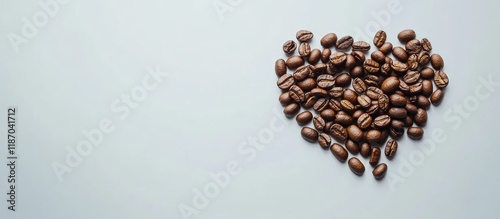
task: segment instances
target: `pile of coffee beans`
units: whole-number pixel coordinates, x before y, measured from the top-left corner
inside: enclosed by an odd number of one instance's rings
[[[443,58],[437,53],[431,54],[432,46],[428,39],[416,39],[415,31],[408,29],[400,32],[397,36],[402,45],[398,46],[386,41],[388,35],[382,30],[378,31],[373,38],[373,44],[377,49],[369,54],[372,47],[367,41],[356,41],[350,36],[339,37],[334,33],[328,33],[319,41],[323,49],[311,48],[310,43],[314,35],[311,31],[301,30],[296,33],[296,40],[288,40],[283,45],[283,50],[288,56],[287,60],[279,59],[275,62],[275,72],[278,77],[277,86],[283,91],[278,100],[284,107],[283,113],[289,118],[295,118],[299,126],[305,126],[312,122],[314,127],[302,127],[301,134],[306,141],[317,142],[324,149],[329,149],[338,160],[345,162],[349,157],[349,152],[352,156],[348,161],[348,165],[354,174],[361,175],[365,172],[365,166],[355,155],[359,154],[368,159],[373,169],[372,174],[377,179],[382,179],[387,171],[387,164],[378,162],[383,152],[388,159],[392,159],[396,154],[398,149],[397,139],[401,138],[406,131],[409,138],[417,140],[422,138],[427,120],[427,111],[431,105],[439,105],[443,98],[445,89],[450,81],[443,70],[444,64]],[[384,149],[379,148],[385,145]]]

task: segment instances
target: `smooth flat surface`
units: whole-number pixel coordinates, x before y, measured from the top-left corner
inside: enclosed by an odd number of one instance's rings
[[[35,1],[2,1],[0,5],[0,110],[0,124],[6,124],[7,107],[16,106],[18,110],[17,134],[18,138],[17,195],[16,212],[7,211],[6,125],[0,125],[1,146],[0,155],[0,218],[183,218],[180,208],[193,213],[192,218],[498,218],[498,187],[498,123],[499,92],[498,59],[498,4],[491,1],[370,1],[214,1],[226,10],[220,18],[211,0],[173,1],[72,1],[61,5],[47,22],[15,49],[9,39],[9,32],[23,37],[23,18],[30,20],[44,9]],[[283,119],[273,62],[283,56],[281,46],[284,41],[295,38],[295,31],[307,28],[315,33],[313,47],[319,47],[319,39],[328,32],[335,32],[339,37],[349,35],[369,41],[379,27],[388,32],[390,42],[397,44],[396,34],[402,29],[413,28],[419,38],[428,37],[433,44],[433,51],[443,56],[450,82],[442,105],[430,109],[424,140],[416,142],[404,137],[394,160],[388,162],[390,172],[382,182],[374,180],[367,159],[361,159],[368,169],[362,177],[355,176],[346,165],[338,162],[331,153],[303,140],[296,121]],[[108,131],[90,152],[69,164],[65,158],[88,140],[84,133],[99,127],[102,120]],[[216,188],[211,174],[226,170],[228,163],[233,175]],[[68,169],[59,178],[54,169],[55,164],[65,165]],[[202,198],[196,191],[203,191],[207,186],[210,197]],[[166,73],[152,77],[147,67]]]

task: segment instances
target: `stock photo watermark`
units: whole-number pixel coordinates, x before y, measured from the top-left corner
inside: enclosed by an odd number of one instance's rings
[[[53,161],[51,164],[53,171],[59,182],[63,182],[65,175],[72,172],[83,162],[84,158],[90,155],[95,147],[99,147],[107,136],[114,132],[116,128],[115,123],[116,119],[114,120],[109,117],[101,119],[96,127],[89,130],[86,129],[82,130],[82,139],[74,146],[65,146],[66,154],[63,161]],[[158,64],[154,70],[152,67],[146,67],[147,74],[142,79],[141,84],[135,86],[128,92],[115,99],[110,105],[111,111],[116,115],[119,120],[124,120],[128,118],[132,110],[138,108],[141,102],[145,101],[149,93],[158,87],[170,73],[162,72]]]
[[[223,21],[225,20],[225,14],[232,11],[244,1],[242,0],[216,0],[212,2],[212,5],[220,20]]]

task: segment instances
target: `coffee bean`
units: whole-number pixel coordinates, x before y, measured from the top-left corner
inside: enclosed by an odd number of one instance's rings
[[[400,85],[400,81],[397,77],[393,76],[387,78],[382,82],[381,87],[381,89],[384,93],[389,94],[393,92],[397,89],[398,89]]]
[[[443,89],[441,88],[445,88],[448,85],[449,81],[449,80],[445,72],[440,70],[436,72],[434,76],[434,81],[437,87]]]
[[[313,117],[312,113],[309,111],[304,111],[300,113],[296,116],[296,119],[297,123],[301,126],[305,125],[311,121]]]
[[[414,104],[408,103],[405,105],[405,109],[406,109],[408,114],[411,115],[413,115],[417,113],[418,111],[417,105],[416,107]]]
[[[351,77],[356,78],[362,77],[364,74],[364,69],[360,66],[356,66],[350,70],[350,73]]]
[[[350,48],[354,42],[352,37],[350,36],[345,36],[337,40],[336,45],[336,49],[339,50],[346,50]]]
[[[380,64],[377,62],[371,59],[366,59],[363,65],[364,70],[369,73],[372,74],[378,73],[380,69]]]
[[[426,67],[422,69],[421,68],[420,73],[422,78],[425,79],[433,79],[434,77],[434,73],[435,73],[433,69],[429,67]]]
[[[417,70],[417,69],[419,65],[418,60],[418,56],[417,54],[413,54],[409,56],[407,61],[407,65],[409,70]]]
[[[393,107],[389,109],[387,113],[392,119],[403,119],[407,116],[407,112],[405,108],[395,107]]]
[[[312,64],[316,64],[320,60],[321,56],[321,51],[318,49],[313,49],[310,54],[307,60],[308,62],[308,63]],[[325,67],[326,70],[326,65],[324,65]]]
[[[400,80],[400,84],[398,89],[403,92],[409,92],[410,88],[404,81]]]
[[[422,89],[421,94],[427,97],[430,97],[433,92],[433,85],[431,81],[429,80],[422,80]]]
[[[351,170],[351,171],[357,175],[362,175],[364,173],[365,169],[364,165],[363,164],[358,158],[354,157],[353,157],[349,159],[348,164]]]
[[[417,140],[421,139],[424,133],[423,129],[420,127],[410,127],[409,129],[408,127],[407,133],[408,137],[412,139]]]
[[[344,66],[346,69],[350,69],[356,66],[356,60],[354,56],[350,54],[346,54],[346,61],[344,65]]]
[[[303,42],[299,45],[299,47],[298,51],[300,56],[304,57],[308,57],[310,55],[311,51],[311,49],[309,43]]]
[[[380,95],[379,96],[378,101],[379,109],[383,111],[387,111],[389,107],[389,98],[386,94],[382,94]]]
[[[363,132],[358,126],[354,125],[351,125],[347,127],[347,131],[349,138],[353,140],[354,141],[358,142],[362,141],[364,137],[364,133]]]
[[[408,71],[403,77],[403,81],[408,84],[413,84],[417,82],[420,78],[420,73],[417,71]]]
[[[374,123],[376,127],[382,128],[386,127],[391,123],[391,119],[389,115],[381,115],[377,117],[376,117],[373,122]]]
[[[286,74],[287,70],[285,62],[283,59],[278,59],[277,61],[276,59],[275,66],[275,72],[278,77],[281,77],[282,75]]]
[[[334,86],[335,82],[334,76],[327,74],[322,74],[317,77],[317,86],[323,89],[330,89]]]
[[[365,138],[368,142],[373,143],[377,143],[375,142],[379,141],[382,136],[382,135],[381,131],[373,129],[374,130],[370,130],[365,133]]]
[[[335,118],[335,111],[332,109],[324,109],[324,110],[320,112],[320,116],[326,120],[324,121],[333,121]]]
[[[324,98],[319,98],[313,106],[313,109],[318,112],[320,112],[325,109],[328,105],[328,99]]]
[[[318,116],[314,116],[313,120],[313,124],[316,129],[320,131],[324,131],[326,130],[325,127],[326,123],[324,119],[322,117]]]
[[[409,86],[409,94],[414,94],[412,95],[420,93],[422,90],[422,84],[421,82],[417,82],[417,83],[410,85]]]
[[[341,107],[340,101],[339,101],[335,99],[330,99],[328,106],[332,109],[337,112],[342,110],[342,105]]]
[[[399,33],[398,33],[397,37],[400,42],[405,43],[411,40],[415,39],[416,35],[415,31],[410,29],[405,29],[407,30],[404,30]]]
[[[380,51],[376,51],[371,54],[371,59],[381,64],[384,64],[385,62],[385,60],[386,56]]]
[[[367,88],[366,95],[369,97],[373,100],[378,100],[379,95],[384,94],[384,92],[380,89],[376,87],[371,86]]]
[[[346,161],[348,157],[348,153],[346,149],[339,144],[334,142],[330,148],[330,149],[333,154],[339,161],[344,162]]]
[[[406,106],[407,100],[404,96],[397,94],[393,94],[389,96],[390,102],[393,106],[400,107]]]
[[[379,30],[375,35],[373,40],[373,44],[377,47],[379,48],[384,45],[385,41],[386,41],[387,35],[385,31],[381,30]]]
[[[363,94],[364,95],[361,95],[357,97],[357,101],[360,105],[361,107],[365,108],[369,108],[371,104],[371,99],[367,96]]]
[[[325,149],[328,149],[330,147],[331,141],[331,137],[329,135],[325,133],[321,133],[318,137],[318,142],[321,147]]]
[[[323,50],[321,54],[321,59],[323,63],[326,63],[330,61],[331,51],[331,49],[327,48],[323,49]]]
[[[357,110],[356,109],[352,115],[353,119],[356,119],[357,120],[364,112],[365,114],[364,110],[360,109]]]
[[[431,104],[428,98],[422,95],[418,95],[417,98],[417,102],[416,102],[418,107],[425,109],[429,109]]]
[[[384,63],[381,67],[380,72],[384,75],[390,75],[392,73],[392,69],[390,65],[390,61],[389,63]]]
[[[344,111],[340,111],[335,115],[335,119],[334,122],[339,124],[343,126],[348,126],[353,123],[353,117],[347,114],[342,114],[340,113]]]
[[[352,154],[358,154],[360,149],[359,144],[356,142],[350,139],[348,139],[345,144],[346,149]]]
[[[346,61],[347,57],[345,53],[343,52],[337,52],[333,54],[330,60],[333,65],[335,66],[339,66],[343,65]]]
[[[310,75],[311,71],[311,69],[307,66],[301,66],[294,71],[293,76],[295,80],[300,81],[304,79]]]
[[[389,133],[391,137],[391,138],[396,139],[397,139],[401,138],[404,134],[404,128],[396,128],[390,127],[389,129]]]
[[[335,79],[335,85],[341,87],[345,87],[350,85],[351,81],[351,76],[347,73],[341,73],[343,74],[339,74]]]
[[[295,101],[299,103],[304,101],[305,99],[305,95],[301,88],[296,85],[292,85],[289,90],[289,94],[291,98]]]
[[[367,142],[363,142],[360,147],[360,154],[364,157],[369,157],[371,154],[371,145]]]
[[[390,159],[392,159],[395,155],[397,151],[398,145],[398,144],[394,139],[390,139],[387,143],[385,149],[385,155]]]
[[[371,47],[370,44],[364,41],[357,41],[352,44],[352,50],[355,51],[365,51],[363,52],[369,51]]]
[[[428,52],[424,51],[422,51],[418,54],[417,58],[417,62],[418,60],[419,65],[426,65],[428,64],[430,60],[430,56]]]
[[[384,163],[382,163],[378,165],[373,169],[372,173],[375,178],[375,179],[380,180],[384,177],[388,169],[386,164]]]
[[[356,61],[356,63],[360,64],[364,63],[364,62],[366,59],[366,57],[364,53],[360,51],[352,51],[351,55],[353,55]]]
[[[375,75],[366,75],[364,79],[365,84],[368,86],[374,86],[372,87],[378,86],[379,82],[380,82],[380,78]]]
[[[328,91],[325,90],[321,88],[314,88],[311,90],[311,94],[312,96],[323,97],[328,97],[329,95]]]
[[[424,50],[428,52],[432,50],[432,46],[430,42],[427,38],[423,38],[421,43]]]
[[[438,54],[432,54],[430,59],[432,67],[437,70],[439,70],[443,68],[444,64],[443,58]]]
[[[334,46],[336,46],[335,45],[337,41],[337,35],[334,33],[327,33],[320,41],[320,43],[323,47],[328,48]]]
[[[286,61],[286,66],[290,69],[295,69],[303,65],[304,65],[304,59],[300,56],[290,56]]]
[[[305,42],[311,40],[313,37],[313,33],[311,31],[305,30],[299,30],[296,34],[296,36],[297,40],[301,42]]]
[[[404,120],[403,123],[404,121],[404,126],[406,127],[410,127],[412,126],[414,122],[411,116],[407,116]]]
[[[371,126],[372,122],[373,121],[371,117],[368,113],[365,113],[361,115],[360,116],[357,120],[357,125],[359,128],[366,129]]]
[[[408,69],[408,68],[407,64],[396,60],[392,60],[390,64],[392,69],[396,72],[401,73],[405,73]]]
[[[286,106],[285,106],[283,111],[286,117],[291,118],[295,116],[300,110],[300,105],[299,105],[296,103],[292,103]]]
[[[373,166],[377,165],[379,161],[381,156],[381,152],[380,148],[376,147],[373,147],[371,153],[369,161],[369,164]]]
[[[357,98],[358,96],[355,91],[354,91],[350,89],[345,89],[343,95],[343,99],[347,100],[353,104],[354,105],[356,105],[358,103]]]
[[[279,101],[281,104],[281,105],[285,106],[289,104],[294,102],[294,100],[290,97],[289,92],[286,92],[282,93],[279,97]]]
[[[290,40],[286,41],[283,45],[283,51],[287,54],[292,54],[295,50],[297,46],[295,42],[293,40]]]
[[[428,118],[426,110],[419,108],[417,112],[414,116],[414,121],[416,125],[421,126],[425,126]]]
[[[408,59],[408,54],[405,50],[404,48],[397,46],[392,49],[392,53],[394,57],[398,59],[398,60],[402,62],[406,62]]]
[[[345,142],[347,140],[348,134],[346,130],[342,125],[335,123],[330,128],[330,132],[331,136],[332,136],[337,140],[341,142]]]
[[[380,51],[386,55],[388,55],[393,50],[393,46],[392,43],[388,42],[384,43],[379,49],[379,51]]]
[[[278,79],[277,84],[278,87],[283,90],[287,90],[296,82],[291,74],[284,74]]]
[[[318,132],[312,128],[308,127],[303,127],[301,130],[301,134],[304,139],[309,142],[316,142],[318,138]]]
[[[405,50],[410,54],[417,54],[422,50],[422,46],[419,40],[415,39],[408,41],[405,45]]]
[[[303,80],[296,83],[297,86],[301,88],[304,92],[308,92],[312,90],[312,89],[316,87],[316,81],[312,78],[307,78]]]
[[[432,94],[430,98],[432,104],[436,106],[440,104],[444,96],[444,93],[442,89],[439,89],[435,90]]]
[[[343,110],[350,112],[352,112],[356,109],[355,107],[350,101],[346,100],[341,100],[340,102]]]
[[[329,90],[329,94],[331,97],[338,98],[342,96],[343,94],[344,89],[341,87],[333,87],[333,88]]]

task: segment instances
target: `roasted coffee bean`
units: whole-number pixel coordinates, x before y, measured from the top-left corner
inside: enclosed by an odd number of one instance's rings
[[[339,111],[335,116],[335,118],[334,122],[339,124],[343,126],[348,126],[353,123],[353,117],[347,114],[342,114],[343,111]]]
[[[393,92],[397,89],[398,89],[400,85],[400,81],[397,77],[393,76],[387,78],[382,82],[381,87],[381,89],[384,93],[389,94]]]
[[[334,76],[327,74],[321,74],[323,75],[319,75],[317,79],[317,86],[324,89],[330,89],[334,86],[335,82]]]
[[[303,127],[301,130],[301,134],[304,139],[309,142],[316,142],[318,138],[318,132],[312,128],[308,127]]]
[[[414,116],[414,121],[416,125],[421,126],[425,126],[428,118],[426,110],[419,108],[417,112]]]
[[[428,52],[432,50],[432,46],[430,42],[427,38],[423,38],[421,43],[423,48],[423,50],[427,51]]]
[[[298,52],[300,56],[304,57],[308,57],[310,55],[311,51],[311,49],[309,43],[303,42],[299,45],[299,47]]]
[[[431,64],[434,69],[439,70],[443,68],[444,64],[443,58],[438,54],[432,54],[430,58]]]
[[[405,43],[411,40],[415,39],[416,35],[415,31],[410,29],[405,29],[407,30],[404,30],[399,33],[398,33],[397,37],[400,42]]]
[[[357,63],[360,64],[364,63],[364,62],[366,59],[366,57],[364,53],[360,51],[352,51],[351,55],[353,55]]]
[[[374,129],[366,132],[365,137],[366,140],[371,143],[375,143],[379,141],[382,136],[382,135],[381,131]]]
[[[339,74],[335,79],[335,85],[341,87],[345,87],[350,85],[351,81],[351,76],[347,73],[341,73],[343,74]]]
[[[444,93],[442,89],[439,89],[435,90],[432,94],[430,98],[432,104],[436,106],[440,104],[444,96]]]
[[[404,128],[396,128],[390,127],[389,129],[389,133],[391,137],[391,138],[396,139],[397,139],[401,138],[404,134]]]
[[[357,96],[356,92],[351,89],[347,88],[349,89],[345,89],[343,95],[343,99],[350,101],[353,105],[354,105],[358,104],[357,100],[358,94]]]
[[[352,82],[353,84],[352,85],[355,91],[359,93],[362,93],[366,91],[367,89],[367,87],[363,80],[359,78],[354,78],[353,82]]]
[[[328,33],[320,40],[320,44],[324,47],[327,48],[331,48],[329,47],[335,46],[335,45],[337,41],[337,35],[334,33]]]
[[[348,157],[348,153],[346,149],[339,144],[337,143],[333,143],[330,149],[333,154],[339,161],[344,162],[346,161]]]
[[[407,61],[407,65],[409,70],[417,70],[417,69],[419,65],[418,60],[418,56],[417,54],[413,54],[409,56]]]
[[[321,147],[325,149],[328,149],[330,147],[331,143],[331,137],[327,134],[325,133],[321,133],[318,137],[318,142]]]
[[[430,60],[430,56],[428,52],[424,51],[421,51],[417,56],[417,60],[420,66],[421,65],[426,65],[428,64]]]
[[[346,57],[346,61],[344,65],[344,66],[346,69],[350,69],[356,66],[356,60],[354,56],[350,54],[347,54]]]
[[[380,148],[376,147],[373,147],[371,153],[369,161],[369,164],[373,166],[377,165],[379,161],[381,156],[381,152]]]
[[[391,127],[398,129],[403,129],[404,127],[404,122],[400,120],[396,119],[392,119],[391,122]]]
[[[389,106],[389,98],[386,94],[383,94],[379,95],[378,101],[379,109],[385,112],[386,111],[388,110]]]
[[[310,53],[307,60],[308,62],[308,63],[312,64],[316,64],[320,60],[321,56],[321,51],[318,49],[312,49]],[[325,68],[326,70],[326,66],[325,64]]]
[[[400,107],[402,107],[406,105],[407,104],[407,100],[406,97],[398,94],[393,94],[389,96],[390,102],[393,106]]]
[[[323,49],[323,50],[321,54],[321,61],[324,63],[326,63],[330,61],[331,51],[331,49],[327,48]]]
[[[365,114],[361,114],[357,120],[357,125],[359,128],[366,129],[371,126],[372,122],[373,121],[371,116],[367,113],[363,113]]]
[[[417,82],[420,78],[420,73],[417,71],[408,71],[403,77],[403,81],[408,84],[413,84]]]
[[[409,129],[408,127],[407,133],[408,137],[412,139],[417,140],[421,139],[424,133],[423,129],[420,127],[410,127]]]
[[[364,41],[357,41],[352,44],[352,50],[355,51],[361,51],[365,52],[370,50],[371,47],[370,44]]]
[[[290,96],[294,101],[299,103],[304,101],[305,99],[305,95],[302,89],[296,85],[292,85],[289,90],[289,94]]]
[[[422,69],[421,68],[420,73],[422,78],[425,79],[433,79],[435,73],[433,69],[429,67],[426,67]]]
[[[329,132],[330,129],[333,124],[336,124],[332,121],[328,122],[326,122],[325,125],[324,130],[325,132]]]
[[[380,51],[376,51],[371,54],[371,59],[379,63],[380,64],[384,64],[385,62],[385,60],[386,56]]]
[[[381,115],[377,117],[373,120],[374,125],[377,127],[382,128],[386,127],[391,123],[391,119],[389,115]]]
[[[413,95],[418,94],[422,91],[422,84],[421,82],[417,82],[417,83],[410,85],[409,86],[409,94]]]
[[[394,57],[398,59],[398,60],[402,62],[406,62],[408,60],[408,56],[409,56],[407,52],[406,52],[404,48],[397,46],[392,49],[392,53]]]
[[[294,102],[294,100],[290,97],[289,92],[286,92],[282,93],[279,97],[279,101],[281,104],[281,105],[285,106],[289,104]]]
[[[339,101],[335,99],[330,99],[328,106],[332,109],[337,112],[342,110],[342,105],[341,107],[340,101]]]
[[[418,95],[417,97],[417,101],[416,103],[418,107],[425,109],[429,109],[431,104],[428,98],[422,95]]]
[[[296,116],[296,119],[297,123],[301,126],[305,125],[311,121],[313,117],[312,113],[309,111],[304,111],[300,113]]]
[[[392,69],[396,72],[401,73],[405,73],[408,69],[408,68],[407,64],[396,60],[392,60],[390,64]]]
[[[277,84],[278,87],[283,90],[287,90],[296,82],[291,74],[284,74],[278,79]]]
[[[357,101],[361,107],[365,108],[369,108],[371,105],[371,99],[367,96],[363,94],[364,95],[361,95],[357,97]]]
[[[283,59],[278,59],[277,61],[276,59],[275,66],[275,72],[278,77],[281,77],[282,75],[286,74],[287,70],[285,62]]]
[[[326,125],[326,123],[324,119],[320,116],[314,116],[313,119],[313,124],[315,128],[319,131],[326,131],[325,127]]]
[[[384,63],[381,67],[380,71],[383,75],[387,75],[386,76],[391,74],[392,73],[392,69],[390,65],[390,61],[389,63]]]
[[[296,103],[292,103],[286,106],[285,106],[283,111],[286,117],[291,118],[295,116],[300,110],[300,105],[299,105]]]
[[[410,54],[417,54],[422,50],[422,46],[419,40],[415,39],[408,41],[405,45],[405,50]]]
[[[410,88],[404,81],[400,80],[400,84],[398,89],[403,92],[409,92]]]
[[[290,69],[295,69],[303,65],[304,65],[304,59],[300,56],[290,56],[286,61],[286,66]]]
[[[373,169],[372,173],[375,178],[375,179],[380,180],[384,177],[388,169],[386,164],[384,163],[382,163],[378,165]]]
[[[356,66],[349,71],[351,72],[349,72],[352,78],[358,78],[363,76],[364,74],[364,69],[360,66]]]
[[[441,88],[445,88],[448,85],[449,81],[449,80],[445,72],[440,70],[436,72],[434,76],[434,81],[437,87],[443,89]]]
[[[347,57],[345,53],[343,52],[335,52],[332,56],[330,60],[333,65],[335,66],[339,66],[343,65],[346,61]]]
[[[360,176],[364,174],[365,168],[363,164],[358,158],[354,157],[353,157],[349,159],[348,164],[352,172]]]
[[[305,30],[299,30],[296,34],[296,36],[297,40],[301,42],[305,42],[311,40],[313,37],[313,33],[311,31]]]
[[[361,142],[360,150],[360,154],[364,157],[369,157],[371,154],[371,145],[367,142],[363,142],[362,144]]]
[[[359,144],[356,142],[350,139],[348,139],[345,144],[346,149],[352,154],[358,154],[360,149]]]
[[[328,97],[329,95],[328,91],[325,90],[321,88],[314,88],[311,90],[311,94],[312,96],[323,97]]]
[[[380,51],[386,55],[389,55],[393,49],[393,47],[392,43],[388,42],[384,43],[379,49],[379,51]]]
[[[433,92],[433,85],[431,81],[429,80],[422,80],[422,89],[421,94],[427,97],[430,97]]]
[[[377,47],[380,48],[385,43],[387,36],[386,32],[382,30],[379,30],[375,35],[373,40],[373,44]]]
[[[411,103],[407,103],[405,106],[405,110],[406,109],[408,114],[411,115],[413,115],[417,113],[418,111],[418,107]]]
[[[296,83],[297,86],[301,88],[304,92],[308,92],[315,88],[317,84],[316,85],[316,80],[315,80],[312,78],[307,78],[303,80]]]
[[[354,42],[352,37],[350,36],[345,36],[337,40],[336,45],[336,49],[339,50],[346,50],[350,48]]]
[[[407,116],[407,112],[405,108],[395,107],[393,107],[389,109],[387,113],[392,119],[403,119]]]
[[[324,110],[320,112],[320,116],[326,120],[324,121],[333,121],[335,118],[335,111],[332,109],[324,109]]]
[[[330,128],[330,132],[331,136],[332,136],[337,140],[341,142],[345,142],[347,140],[348,134],[346,130],[342,125],[335,123]]]
[[[286,41],[283,45],[283,51],[287,54],[292,54],[295,50],[297,46],[295,42],[293,40],[290,40]]]
[[[395,155],[397,151],[398,145],[398,144],[394,139],[390,139],[387,143],[385,149],[385,155],[390,159],[392,159]]]
[[[367,86],[371,86],[374,87],[379,85],[380,79],[380,78],[375,75],[367,75],[364,77],[364,81]]]
[[[414,122],[412,118],[413,117],[408,116],[404,119],[403,123],[404,121],[404,126],[406,127],[410,127],[412,126]]]
[[[349,138],[356,142],[358,142],[362,141],[364,137],[364,133],[363,132],[358,126],[354,125],[351,125],[347,127],[347,131]]]
[[[357,119],[356,120],[364,113],[365,113],[363,110],[359,109],[355,111],[354,112],[352,115],[353,119]]]
[[[343,110],[347,111],[348,112],[352,112],[356,109],[355,107],[350,101],[346,100],[341,100],[340,102]]]
[[[300,81],[304,79],[310,75],[311,71],[311,69],[307,66],[301,66],[294,71],[293,76],[295,80]]]
[[[379,96],[380,95],[385,93],[380,89],[376,87],[371,86],[367,88],[366,95],[372,99],[373,100],[378,100]]]
[[[377,62],[371,59],[366,59],[363,65],[364,70],[369,73],[372,74],[378,73],[380,69],[380,64]]]
[[[313,106],[313,108],[315,111],[320,112],[325,109],[328,105],[328,99],[324,98],[319,98]]]

